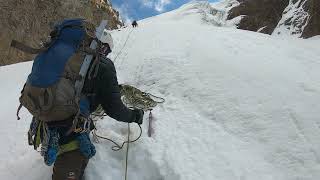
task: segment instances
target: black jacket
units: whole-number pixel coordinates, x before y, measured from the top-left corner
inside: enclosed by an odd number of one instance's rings
[[[90,80],[86,78],[83,90],[83,94],[87,94],[90,102],[90,113],[94,112],[98,106],[101,104],[106,114],[112,118],[118,121],[127,122],[133,122],[135,119],[135,113],[129,109],[122,103],[121,98],[115,67],[113,63],[110,59],[102,59],[100,63],[99,69],[96,77]],[[58,122],[50,123],[49,126],[51,128],[58,128],[60,136],[60,145],[65,144],[75,139],[79,135],[76,133],[72,133],[67,136],[65,135],[72,125],[73,122],[71,118],[67,120]]]
[[[118,121],[127,122],[133,122],[135,118],[133,111],[129,109],[122,103],[121,98],[115,67],[113,63],[110,59],[103,59],[100,64],[98,73],[96,77],[92,80],[86,80],[84,88],[84,93],[88,92],[89,94],[93,93],[93,96],[89,96],[90,104],[91,104],[90,111],[93,112],[97,108],[99,104],[101,104],[106,114],[114,119]]]

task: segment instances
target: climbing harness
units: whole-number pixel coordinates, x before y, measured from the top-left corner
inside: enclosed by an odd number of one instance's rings
[[[126,107],[132,108],[141,109],[145,111],[150,111],[149,114],[149,121],[148,136],[150,137],[153,132],[152,123],[153,118],[152,117],[152,109],[158,104],[164,103],[166,99],[159,97],[155,96],[149,93],[143,92],[136,88],[132,86],[128,85],[119,85],[120,87],[120,91],[122,99],[122,101],[128,106]],[[129,148],[129,144],[134,142],[136,141],[141,137],[142,133],[142,129],[140,125],[139,124],[140,132],[140,133],[138,137],[133,140],[130,140],[130,125],[128,122],[128,131],[127,140],[120,145],[115,142],[109,138],[105,137],[102,136],[97,134],[97,130],[96,128],[92,131],[93,137],[93,139],[97,142],[98,142],[98,138],[104,139],[109,141],[113,143],[112,150],[114,151],[118,151],[122,149],[125,144],[127,144],[126,152],[125,175],[125,180],[127,180],[128,158]],[[93,121],[96,122],[98,121],[98,118],[105,116],[103,109],[100,105],[92,115]],[[153,99],[158,99],[158,102],[157,100]]]

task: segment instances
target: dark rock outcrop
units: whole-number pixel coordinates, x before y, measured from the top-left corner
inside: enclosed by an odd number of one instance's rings
[[[290,0],[238,0],[240,4],[239,6],[232,8],[228,16],[228,20],[241,15],[244,16],[238,26],[239,29],[254,31],[258,31],[260,29],[262,33],[271,34],[277,25],[282,16],[283,11],[287,6]]]
[[[317,35],[320,35],[320,0],[309,0],[306,4],[304,8],[307,10],[311,18],[309,19],[308,23],[304,29],[302,35],[302,37],[307,38]]]
[[[238,16],[243,16],[237,28],[241,29],[253,31],[258,31],[263,33],[270,34],[274,33],[275,29],[284,29],[291,34],[297,34],[302,37],[305,38],[311,37],[320,34],[320,0],[237,0],[241,4],[233,8],[229,11],[228,19],[232,19]],[[280,30],[276,34],[281,34]]]
[[[33,47],[39,47],[40,42],[48,37],[50,30],[50,23],[67,18],[74,18],[79,17],[87,19],[97,25],[103,20],[108,20],[109,24],[109,28],[113,29],[123,25],[119,18],[119,13],[112,8],[111,5],[102,0],[49,0],[51,1],[43,0],[0,0],[0,65],[6,65],[32,59],[33,57],[10,47],[11,40],[15,39]]]

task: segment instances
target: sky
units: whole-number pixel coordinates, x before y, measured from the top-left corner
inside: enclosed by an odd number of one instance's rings
[[[119,11],[122,18],[126,23],[129,23],[134,20],[139,20],[166,12],[170,11],[177,8],[186,3],[192,1],[190,0],[110,0],[114,8]],[[214,2],[219,0],[209,0],[209,2]]]

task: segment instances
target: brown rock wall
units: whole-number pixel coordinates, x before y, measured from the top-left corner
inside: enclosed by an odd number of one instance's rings
[[[238,16],[244,16],[238,25],[238,28],[241,29],[253,31],[258,31],[260,28],[265,27],[260,32],[268,34],[272,34],[281,19],[285,9],[289,4],[289,0],[238,0],[240,3],[240,5],[231,9],[229,13],[228,19],[234,18]],[[304,38],[308,38],[313,36],[320,35],[320,0],[292,0],[293,5],[295,6],[291,8],[303,8],[308,14],[308,18],[304,19],[305,14],[299,13],[295,14],[295,18],[287,18],[283,25],[296,29],[291,33],[294,34],[299,33]],[[306,22],[308,24],[305,26]]]
[[[277,25],[282,16],[282,13],[289,3],[289,0],[238,0],[240,3],[240,5],[231,9],[227,19],[231,19],[241,15],[244,16],[238,26],[239,29],[241,29],[253,31],[257,31],[261,28],[263,28],[262,32],[267,34],[271,34]]]
[[[39,47],[39,43],[47,38],[50,31],[50,23],[67,18],[73,18],[80,17],[89,20],[97,25],[103,20],[107,19],[109,22],[109,29],[115,29],[120,25],[124,25],[119,20],[119,13],[112,8],[111,5],[106,4],[102,1],[97,2],[97,0],[21,0],[0,0],[0,65],[5,65],[20,62],[26,60],[31,60],[32,56],[23,53],[9,47],[12,39],[15,39],[34,47]]]
[[[308,1],[305,6],[304,9],[309,13],[310,17],[309,21],[307,25],[304,29],[302,35],[303,38],[307,38],[312,37],[318,35],[320,35],[320,0],[308,0]]]

